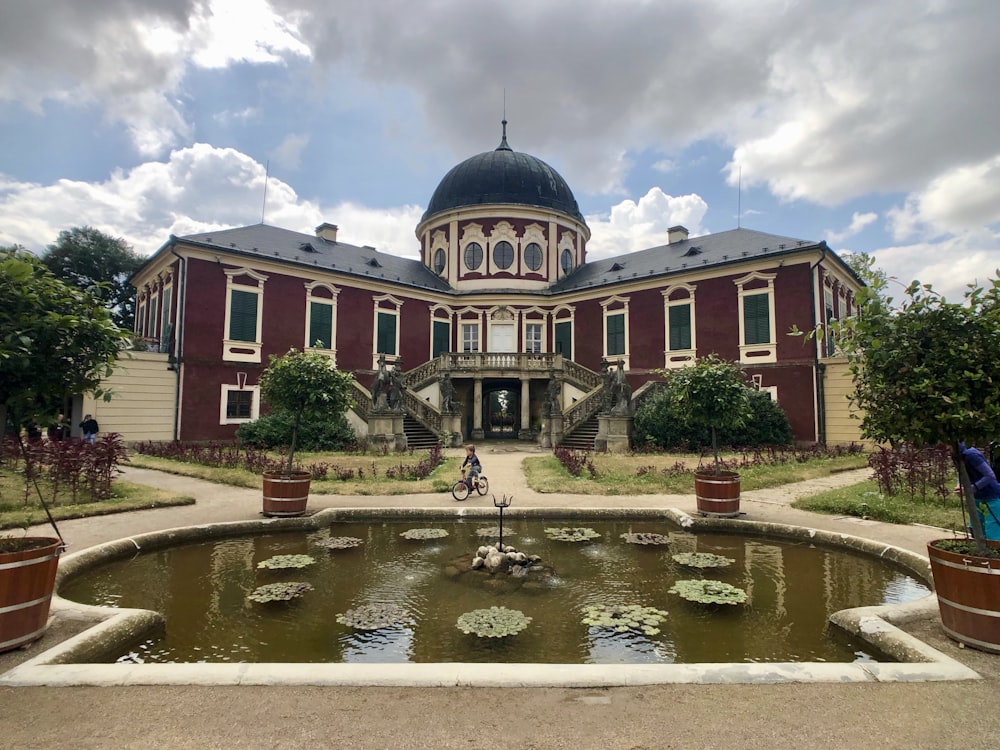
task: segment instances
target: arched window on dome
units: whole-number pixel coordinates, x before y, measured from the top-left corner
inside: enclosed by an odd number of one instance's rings
[[[525,246],[524,253],[524,261],[527,268],[532,271],[537,271],[541,268],[543,260],[543,256],[541,248],[538,243],[532,242]]]
[[[573,269],[573,256],[571,251],[567,249],[564,249],[561,254],[560,262],[561,268],[564,274],[570,273]]]
[[[483,261],[483,247],[477,242],[471,242],[465,246],[464,260],[467,270],[475,270],[479,268]]]
[[[493,251],[493,261],[495,266],[502,270],[506,270],[513,264],[514,256],[514,252],[513,247],[510,242],[503,240],[494,244]]]
[[[444,272],[446,264],[446,257],[445,252],[441,247],[435,250],[433,258],[433,267],[436,274],[440,275]]]

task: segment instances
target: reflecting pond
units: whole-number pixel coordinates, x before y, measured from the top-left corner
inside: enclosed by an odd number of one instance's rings
[[[828,614],[843,608],[908,601],[928,594],[927,587],[903,571],[871,557],[842,550],[756,537],[686,533],[656,522],[561,522],[513,519],[504,524],[504,542],[543,561],[522,578],[467,569],[476,548],[490,540],[479,535],[493,524],[484,521],[444,522],[337,523],[321,531],[240,537],[149,552],[104,565],[64,584],[60,595],[83,603],[157,610],[166,616],[166,637],[126,647],[108,659],[153,662],[498,662],[543,663],[676,663],[770,661],[850,661],[878,658],[869,645],[827,625]],[[657,634],[621,633],[583,624],[583,607],[594,604],[648,606],[670,612]],[[463,633],[455,625],[461,613],[497,605],[520,610],[533,621],[517,636],[486,639]],[[678,579],[714,578],[747,590],[746,605],[697,605],[667,591]],[[373,602],[402,604],[411,619],[406,625],[360,632],[337,622],[337,614]],[[260,585],[284,581],[306,581],[315,588],[296,601],[259,604],[246,599]],[[671,558],[678,552],[708,552],[735,560],[729,567],[702,571],[681,566]],[[584,544],[547,539],[546,526],[587,526],[602,536]],[[308,554],[317,562],[301,570],[260,570],[257,563],[278,554]],[[649,531],[668,536],[668,546],[628,544],[621,534]],[[422,541],[405,540],[400,533],[418,527],[447,529],[448,537]],[[319,544],[331,536],[359,537],[362,545],[330,552]]]

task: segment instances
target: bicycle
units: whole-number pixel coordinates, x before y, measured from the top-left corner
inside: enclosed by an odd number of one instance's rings
[[[486,495],[489,488],[488,478],[483,475],[476,475],[475,480],[466,479],[466,471],[463,467],[462,473],[462,477],[452,486],[451,491],[456,501],[464,501],[471,493],[473,489],[481,496]]]

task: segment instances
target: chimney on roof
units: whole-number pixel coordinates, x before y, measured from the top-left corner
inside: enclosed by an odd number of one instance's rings
[[[338,226],[330,223],[323,223],[316,227],[315,230],[317,237],[335,243],[337,242],[337,238]]]
[[[688,229],[682,225],[679,225],[668,228],[668,244],[674,244],[688,239],[689,233]]]

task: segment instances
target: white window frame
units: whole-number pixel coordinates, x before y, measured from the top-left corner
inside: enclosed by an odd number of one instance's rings
[[[161,313],[160,310],[160,298],[159,289],[155,289],[149,296],[148,307],[150,311],[148,333],[149,338],[157,338],[159,334],[159,325]]]
[[[555,355],[556,338],[555,331],[557,324],[566,323],[570,323],[570,331],[571,351],[568,357],[564,354],[559,354],[566,359],[572,361],[575,347],[575,307],[571,305],[561,305],[554,308],[551,312],[552,344],[552,351]],[[568,317],[559,317],[560,313],[569,312]]]
[[[146,333],[146,293],[142,292],[138,298],[135,322],[134,323],[134,333],[138,336],[145,337]]]
[[[602,324],[602,350],[604,360],[616,362],[622,359],[625,369],[630,369],[630,334],[629,297],[613,296],[600,302],[603,311]],[[607,332],[607,324],[609,316],[624,314],[624,354],[609,354],[607,348],[608,339]],[[616,306],[612,310],[612,305]]]
[[[449,336],[449,345],[446,352],[450,350],[452,343],[453,323],[454,313],[449,306],[438,304],[429,307],[430,321],[430,326],[428,348],[428,360],[434,359],[433,353],[434,343],[434,323],[444,323],[448,326]],[[438,317],[439,312],[444,312],[445,317]]]
[[[224,270],[227,280],[225,308],[223,350],[223,361],[261,363],[264,284],[269,277],[246,267]],[[255,341],[251,342],[231,340],[227,338],[230,330],[232,295],[233,291],[242,291],[257,294],[256,336]],[[246,275],[257,282],[255,286],[237,283],[233,279]]]
[[[482,327],[479,320],[475,321],[461,321],[461,327],[462,339],[461,343],[462,347],[462,353],[467,354],[482,353]],[[468,342],[474,343],[477,348],[473,350],[465,348]],[[475,336],[469,336],[466,334],[473,328],[475,329]]]
[[[395,354],[384,353],[386,363],[391,366],[401,358],[400,342],[401,338],[401,317],[400,313],[403,301],[391,295],[387,294],[373,297],[374,310],[373,311],[372,368],[377,370],[379,366],[378,337],[378,319],[380,313],[390,314],[396,317],[395,332],[395,341],[394,346]],[[389,305],[383,308],[383,303]]]
[[[821,356],[825,358],[835,356],[837,348],[836,342],[833,338],[833,334],[829,324],[837,319],[836,296],[835,292],[832,286],[824,284],[823,305],[823,314],[822,318],[824,335],[821,345]],[[828,308],[830,313],[829,319],[827,315]]]
[[[668,369],[681,367],[693,364],[697,356],[695,286],[684,283],[678,283],[670,286],[662,291],[664,303],[664,367]],[[670,346],[670,308],[683,305],[689,305],[690,313],[689,317],[691,348],[672,350]],[[671,295],[679,291],[687,291],[687,297],[670,300]]]
[[[160,323],[160,341],[159,352],[167,352],[170,342],[163,340],[168,327],[172,321],[172,313],[171,309],[174,305],[173,288],[173,284],[165,284],[162,289],[160,295],[160,309],[159,313]]]
[[[523,352],[533,354],[540,354],[546,351],[545,340],[546,327],[544,321],[535,319],[525,319],[523,323]],[[529,334],[535,328],[537,332],[537,336],[529,336]]]
[[[238,385],[221,383],[220,406],[220,425],[241,424],[254,421],[259,418],[260,398],[259,385],[249,386],[244,385],[242,388]],[[251,392],[251,414],[250,418],[227,418],[228,394],[235,391],[247,391]]]
[[[777,274],[771,273],[753,272],[737,279],[733,282],[738,288],[738,323],[740,362],[745,364],[766,363],[772,363],[777,362],[774,280]],[[745,297],[764,293],[768,294],[770,341],[766,343],[756,344],[745,344],[745,333],[744,301]],[[767,282],[765,287],[758,286],[748,289],[745,285],[759,281]]]
[[[336,367],[336,354],[338,298],[341,290],[334,286],[325,282],[314,281],[305,283],[306,294],[305,315],[304,350],[318,352],[331,358],[334,367]],[[329,306],[331,310],[331,340],[329,349],[315,347],[310,339],[312,306],[313,302]],[[331,294],[331,298],[314,296],[314,291],[319,288],[325,289]]]

